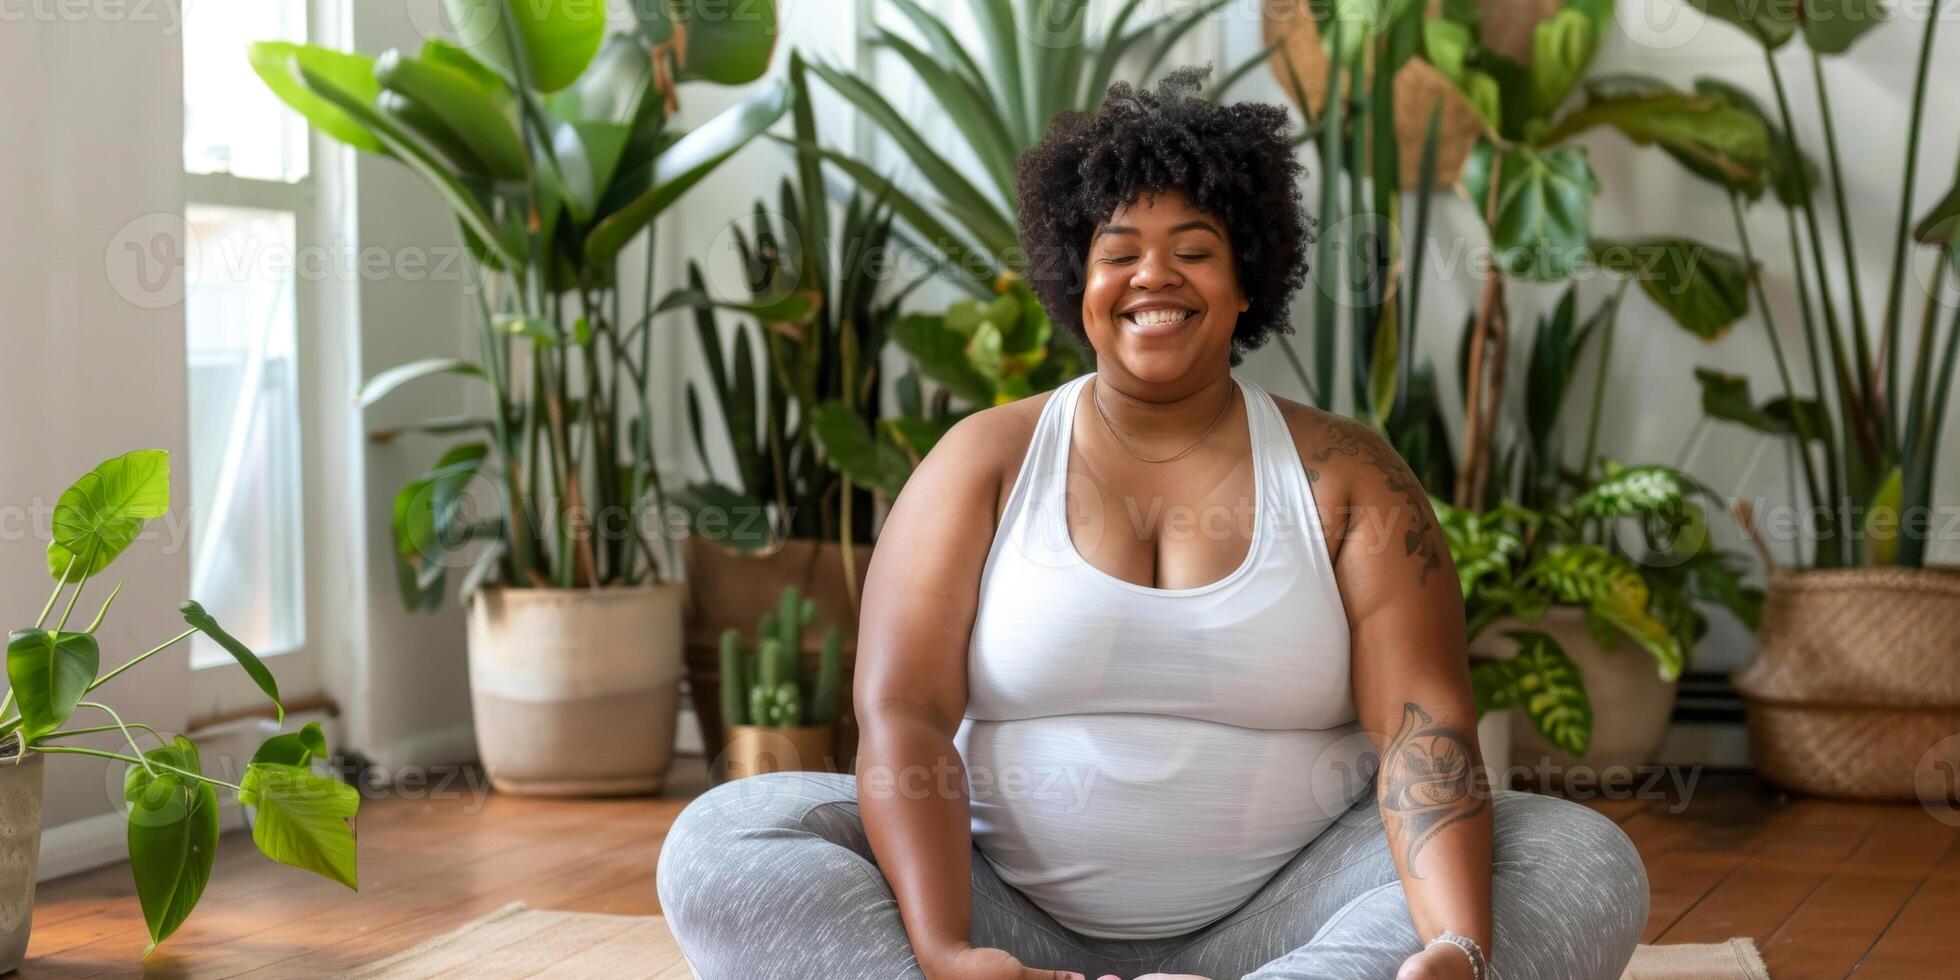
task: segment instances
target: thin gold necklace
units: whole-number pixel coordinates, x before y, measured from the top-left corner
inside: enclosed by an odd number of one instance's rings
[[[1097,388],[1092,387],[1091,394],[1100,418],[1114,439],[1125,452],[1138,460],[1149,463],[1164,463],[1173,461],[1187,454],[1194,449],[1203,441],[1222,419],[1233,403],[1238,385],[1234,383],[1226,401],[1220,412],[1190,446],[1171,456],[1159,459],[1152,459],[1139,455],[1126,444],[1106,415],[1101,404]],[[1093,378],[1091,384],[1095,383]]]

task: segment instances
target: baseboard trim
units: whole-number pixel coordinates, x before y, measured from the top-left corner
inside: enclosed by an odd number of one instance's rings
[[[118,811],[85,818],[42,831],[40,852],[36,880],[44,882],[128,859],[126,817]]]

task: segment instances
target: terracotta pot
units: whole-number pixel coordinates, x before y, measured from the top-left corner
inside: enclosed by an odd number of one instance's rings
[[[21,965],[28,944],[35,893],[41,837],[41,813],[43,789],[43,755],[29,752],[24,759],[12,750],[0,750],[0,975]]]
[[[1576,667],[1594,711],[1590,745],[1584,757],[1574,757],[1546,741],[1520,709],[1505,712],[1511,719],[1511,763],[1533,771],[1545,765],[1556,772],[1582,765],[1596,773],[1613,766],[1633,768],[1650,763],[1665,736],[1672,717],[1679,682],[1661,681],[1654,658],[1631,639],[1623,636],[1616,651],[1602,650],[1587,627],[1582,609],[1555,605],[1537,620],[1502,619],[1485,628],[1472,645],[1473,655],[1495,659],[1507,658],[1515,654],[1515,643],[1503,634],[1512,629],[1534,630],[1553,636]]]
[[[1960,568],[1863,568],[1773,572],[1769,579],[1756,655],[1732,677],[1745,702],[1752,758],[1762,776],[1785,787],[1817,794],[1871,800],[1918,801],[1949,815],[1960,811],[1960,660],[1954,657],[1954,638],[1960,627]]]
[[[745,725],[728,726],[725,749],[721,756],[727,779],[734,780],[767,773],[793,771],[834,771],[835,756],[832,748],[833,724],[795,727],[776,727]]]
[[[853,771],[858,731],[851,709],[851,684],[859,619],[845,582],[841,545],[833,541],[789,539],[775,552],[765,555],[745,555],[724,549],[692,535],[684,543],[688,593],[686,625],[686,675],[706,754],[711,761],[722,754],[728,738],[720,707],[719,641],[723,630],[733,627],[752,643],[761,616],[774,610],[785,585],[793,585],[816,605],[818,628],[806,630],[802,655],[805,671],[814,671],[820,652],[824,623],[840,627],[843,667],[840,712],[834,728],[832,750],[839,771]],[[853,549],[856,587],[861,590],[873,551],[870,545],[855,545]]]
[[[659,586],[598,589],[489,588],[473,594],[468,611],[469,666],[475,730],[481,759],[496,790],[518,794],[545,796],[603,796],[656,793],[662,788],[673,757],[681,667],[683,585],[671,583]]]

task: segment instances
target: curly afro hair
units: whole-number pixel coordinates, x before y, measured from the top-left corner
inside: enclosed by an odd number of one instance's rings
[[[1292,333],[1288,303],[1307,276],[1307,255],[1314,236],[1302,207],[1299,181],[1303,168],[1292,152],[1286,108],[1265,102],[1222,105],[1204,98],[1200,85],[1212,68],[1207,64],[1175,69],[1151,91],[1138,91],[1126,82],[1113,83],[1096,113],[1063,112],[1054,118],[1042,140],[1019,157],[1017,178],[1021,246],[1027,259],[1027,280],[1052,318],[1087,349],[1081,306],[1088,248],[1095,229],[1142,194],[1177,187],[1199,209],[1222,221],[1229,237],[1239,283],[1250,305],[1237,319],[1231,354],[1233,366],[1276,333]]]

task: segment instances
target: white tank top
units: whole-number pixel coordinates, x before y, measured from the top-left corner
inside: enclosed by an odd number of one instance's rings
[[[1309,482],[1280,411],[1264,388],[1240,379],[1256,463],[1252,542],[1240,568],[1206,585],[1174,590],[1137,585],[1101,571],[1084,559],[1070,538],[1064,505],[1070,437],[1086,374],[1061,386],[1044,406],[984,567],[968,659],[969,701],[955,740],[967,769],[973,841],[1001,876],[1065,926],[1087,935],[1121,940],[1181,936],[1222,917],[1244,901],[1367,790],[1374,752],[1359,728],[1351,692],[1349,629]],[[1146,500],[1133,512],[1110,516],[1103,526],[1120,529],[1148,516]]]

